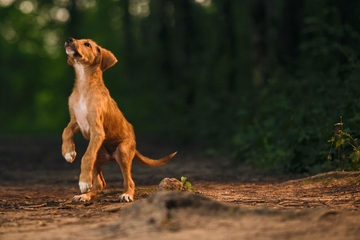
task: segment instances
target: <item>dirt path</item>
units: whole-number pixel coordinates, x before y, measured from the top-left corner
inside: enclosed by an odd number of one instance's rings
[[[134,203],[118,203],[118,196],[122,191],[122,179],[119,168],[114,164],[106,165],[104,171],[107,186],[104,192],[90,203],[73,204],[70,200],[74,194],[78,194],[77,179],[79,172],[79,159],[73,164],[67,164],[59,155],[60,141],[48,139],[21,139],[9,138],[0,140],[0,239],[120,239],[124,238],[139,239],[191,239],[195,238],[206,239],[321,239],[360,239],[360,173],[330,173],[294,180],[295,176],[282,176],[276,173],[257,172],[248,167],[235,165],[226,159],[204,158],[196,153],[190,153],[185,150],[181,151],[175,159],[163,167],[151,168],[134,162],[133,175],[137,189]],[[168,195],[154,194],[157,184],[165,177],[179,178],[186,175],[196,189],[191,195]],[[144,143],[143,153],[152,157],[160,157],[177,149],[158,149],[151,145]],[[84,149],[83,142],[79,141],[79,156]]]

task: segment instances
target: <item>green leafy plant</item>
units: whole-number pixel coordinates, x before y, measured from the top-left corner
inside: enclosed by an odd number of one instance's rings
[[[360,170],[360,147],[358,143],[358,139],[354,138],[350,133],[343,131],[343,125],[342,118],[340,115],[340,122],[335,124],[334,125],[334,130],[335,132],[332,138],[327,141],[331,143],[330,150],[328,156],[328,160],[333,162],[338,165],[336,169],[343,170]],[[337,151],[337,153],[332,155],[334,144]]]
[[[181,177],[181,181],[183,185],[183,187],[186,189],[184,190],[191,191],[195,190],[195,188],[193,188],[191,183],[186,179],[188,178],[183,176]]]

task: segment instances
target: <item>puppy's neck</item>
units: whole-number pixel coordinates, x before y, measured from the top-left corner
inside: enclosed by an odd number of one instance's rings
[[[79,90],[83,91],[87,89],[93,85],[103,85],[102,74],[101,70],[99,68],[95,68],[91,66],[83,64],[77,61],[75,61],[73,66],[75,71],[76,77],[75,84],[75,88],[79,88]]]
[[[74,65],[74,67],[76,75],[76,80],[79,82],[85,83],[86,81],[86,77],[84,65],[83,65],[80,63],[79,62],[75,62]]]

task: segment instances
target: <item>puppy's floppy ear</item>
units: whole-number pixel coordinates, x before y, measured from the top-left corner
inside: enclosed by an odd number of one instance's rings
[[[98,47],[98,51],[100,55],[100,69],[103,71],[111,67],[118,61],[114,55],[109,51],[101,47]]]

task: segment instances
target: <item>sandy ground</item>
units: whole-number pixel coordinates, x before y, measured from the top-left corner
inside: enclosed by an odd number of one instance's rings
[[[40,138],[1,138],[0,143],[0,239],[195,239],[360,239],[360,172],[351,173],[333,172],[309,177],[285,175],[274,172],[256,171],[250,167],[242,164],[235,164],[226,157],[217,157],[207,158],[198,153],[184,149],[175,149],[153,143],[138,142],[139,150],[145,155],[156,158],[178,150],[178,155],[165,166],[153,168],[134,162],[133,167],[133,177],[137,187],[134,203],[119,203],[118,198],[122,191],[122,178],[119,167],[114,163],[107,164],[104,168],[104,174],[107,184],[105,191],[93,201],[86,203],[72,203],[71,199],[75,194],[79,194],[77,183],[81,155],[85,148],[85,142],[78,140],[78,157],[73,164],[65,163],[60,154],[60,140]],[[179,179],[185,175],[196,189],[192,192],[157,192],[156,187],[162,179],[167,177]]]

